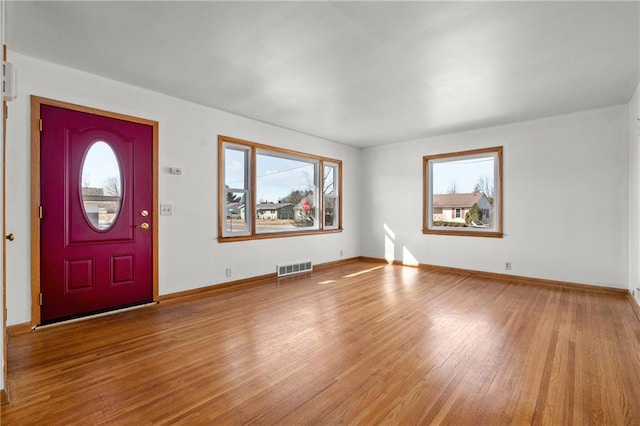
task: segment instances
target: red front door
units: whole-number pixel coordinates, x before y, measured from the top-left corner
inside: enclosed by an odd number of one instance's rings
[[[42,129],[40,141],[42,218],[41,223],[41,320],[45,323],[153,301],[152,231],[154,221],[152,205],[153,181],[153,128],[148,125],[41,104]]]

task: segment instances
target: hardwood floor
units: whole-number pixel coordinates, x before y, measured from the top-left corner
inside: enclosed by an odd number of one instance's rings
[[[2,407],[2,425],[23,424],[284,424],[470,424],[640,425],[640,324],[627,297],[617,295],[551,287],[358,261],[248,288],[171,300],[155,306],[47,328],[10,337],[8,361],[11,404]]]

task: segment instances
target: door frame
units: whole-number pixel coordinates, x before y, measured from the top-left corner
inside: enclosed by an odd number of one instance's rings
[[[8,391],[8,338],[6,325],[7,321],[6,293],[7,291],[7,259],[6,255],[7,249],[7,224],[6,220],[7,210],[6,204],[7,184],[7,174],[6,170],[7,164],[7,125],[8,111],[7,102],[3,99],[1,104],[2,138],[2,170],[0,179],[2,180],[2,202],[1,214],[2,216],[2,242],[1,246],[2,268],[1,276],[2,284],[2,302],[1,306],[2,310],[1,321],[2,333],[2,369],[3,375],[0,384],[0,405],[5,404],[9,400]],[[2,44],[2,60],[7,62],[7,48],[6,44]],[[4,26],[4,15],[1,20]],[[4,7],[4,3],[0,6]]]
[[[40,183],[41,175],[40,141],[41,123],[41,106],[45,105],[126,121],[133,123],[152,126],[152,214],[153,222],[151,227],[152,237],[152,272],[153,302],[159,302],[158,277],[158,205],[158,122],[146,119],[55,100],[31,95],[31,213],[30,217],[31,239],[31,327],[34,328],[41,324],[41,308],[40,304],[41,284],[41,246],[40,223],[41,187]]]

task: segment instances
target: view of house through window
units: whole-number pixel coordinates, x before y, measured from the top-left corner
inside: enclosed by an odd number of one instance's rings
[[[221,227],[220,240],[231,240],[235,237],[242,239],[313,232],[340,230],[340,183],[341,162],[334,160],[220,136],[219,141],[220,146],[219,175],[223,184],[220,189],[220,221]]]
[[[501,169],[502,147],[437,155],[424,157],[425,200],[424,233],[456,234],[500,237],[502,233],[501,222]]]
[[[301,228],[318,229],[317,173],[319,161],[315,160],[304,160],[258,149],[256,159],[256,192],[257,196],[256,217],[256,232],[261,233],[294,230]]]
[[[248,199],[249,191],[248,183],[249,179],[249,158],[250,150],[244,147],[230,146],[225,149],[224,156],[224,171],[223,212],[225,231],[225,235],[246,235],[250,229],[250,224],[249,217],[246,213],[246,207]]]
[[[89,148],[82,163],[81,180],[81,190],[82,204],[86,217],[91,225],[97,230],[104,231],[112,227],[117,219],[122,203],[122,180],[120,166],[115,153],[109,144],[103,141],[96,141]]]

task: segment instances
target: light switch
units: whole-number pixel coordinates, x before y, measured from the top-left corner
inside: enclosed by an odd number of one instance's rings
[[[172,214],[172,205],[170,204],[161,204],[160,207],[160,215],[169,216],[173,215]]]

